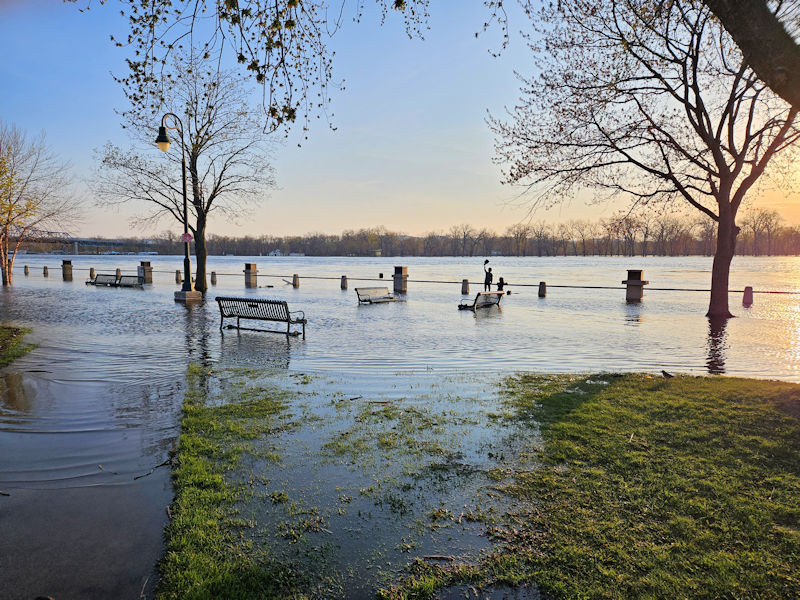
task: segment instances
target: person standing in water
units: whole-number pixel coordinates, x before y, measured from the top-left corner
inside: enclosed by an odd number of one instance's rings
[[[497,291],[500,292],[504,292],[504,287],[508,284],[503,280],[505,279],[501,276],[498,280],[497,287]]]
[[[491,291],[491,287],[493,279],[492,268],[490,266],[487,270],[487,265],[489,261],[487,258],[484,263],[485,278],[484,283],[484,291]]]

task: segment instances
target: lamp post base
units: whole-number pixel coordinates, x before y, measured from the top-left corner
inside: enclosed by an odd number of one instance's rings
[[[197,302],[202,301],[203,297],[202,292],[196,290],[186,291],[181,290],[174,293],[174,300],[180,302]]]

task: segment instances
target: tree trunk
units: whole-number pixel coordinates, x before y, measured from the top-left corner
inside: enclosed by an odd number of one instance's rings
[[[195,235],[196,274],[195,279],[195,289],[205,294],[207,290],[206,266],[208,253],[206,244],[205,235],[206,222],[204,218],[198,217]]]
[[[717,246],[713,261],[712,271],[711,294],[708,312],[706,316],[710,318],[728,318],[732,316],[729,310],[729,300],[728,296],[730,267],[735,251],[736,241],[739,229],[735,224],[735,216],[728,214],[721,214],[718,223]]]

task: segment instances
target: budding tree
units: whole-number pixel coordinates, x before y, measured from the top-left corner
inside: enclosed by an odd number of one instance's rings
[[[565,0],[537,11],[534,0],[523,0],[533,18],[536,34],[530,43],[542,74],[524,81],[520,103],[510,112],[510,120],[493,119],[498,160],[505,165],[505,181],[534,189],[540,202],[559,202],[581,190],[589,189],[630,198],[635,207],[671,201],[687,204],[717,222],[717,233],[708,317],[729,317],[728,288],[730,267],[739,230],[735,217],[747,194],[777,154],[786,152],[800,135],[795,123],[797,110],[772,93],[747,65],[738,48],[702,3],[691,0],[611,0],[602,4],[588,0]]]
[[[0,122],[0,270],[3,286],[10,286],[13,282],[13,264],[20,246],[42,229],[53,228],[63,229],[65,225],[78,216],[78,202],[69,195],[66,168],[48,148],[43,135],[30,139],[20,128]]]

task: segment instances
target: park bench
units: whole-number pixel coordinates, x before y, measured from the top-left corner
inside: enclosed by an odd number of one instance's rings
[[[474,311],[481,308],[487,308],[495,305],[499,307],[500,302],[505,292],[493,291],[488,292],[479,292],[472,303],[462,303],[458,305],[459,310],[470,310]]]
[[[121,275],[116,284],[116,286],[121,287],[143,287],[142,282],[138,275]]]
[[[97,274],[93,280],[86,281],[87,285],[113,286],[117,286],[117,278],[115,274]]]
[[[355,288],[358,298],[360,304],[367,304],[388,302],[397,301],[396,297],[390,294],[387,287],[371,287],[367,288]]]
[[[305,340],[305,329],[306,321],[303,311],[290,312],[286,301],[257,298],[218,297],[214,298],[218,303],[221,315],[220,329],[223,329],[224,319],[229,318],[236,318],[236,325],[227,325],[228,328],[246,329],[256,331],[283,333],[283,331],[278,331],[240,327],[240,319],[283,322],[287,324],[285,335],[300,335],[300,333],[291,331],[291,325],[302,325],[302,335]]]
[[[115,274],[97,274],[93,280],[86,281],[87,285],[115,287],[143,287],[142,281],[138,275],[122,275],[118,278]]]

